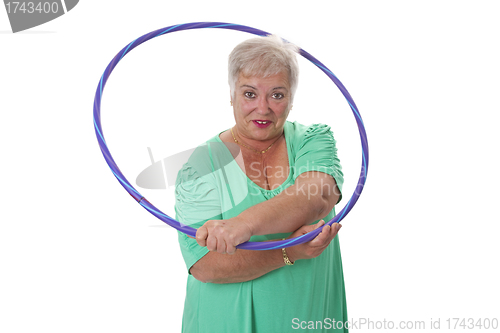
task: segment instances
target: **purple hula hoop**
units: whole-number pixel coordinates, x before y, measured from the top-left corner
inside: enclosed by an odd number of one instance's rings
[[[166,34],[184,30],[211,28],[230,29],[262,36],[270,35],[267,32],[246,26],[228,23],[212,22],[198,22],[177,25],[168,27],[151,32],[136,39],[121,50],[107,66],[99,82],[94,99],[93,114],[94,126],[98,142],[106,162],[117,179],[129,194],[144,208],[162,221],[174,228],[190,236],[195,237],[196,229],[182,224],[159,210],[143,197],[128,181],[121,172],[112,157],[105,140],[101,125],[101,119],[100,115],[102,92],[111,73],[120,60],[128,53],[136,47],[153,38]],[[327,224],[331,225],[341,221],[350,211],[357,201],[362,191],[366,181],[369,159],[367,138],[363,122],[355,104],[347,90],[334,74],[324,65],[304,50],[300,49],[300,55],[309,60],[326,74],[340,90],[346,99],[356,119],[360,135],[362,147],[362,164],[361,171],[357,186],[352,196],[345,207]],[[248,242],[237,245],[238,249],[259,250],[267,250],[288,247],[304,243],[313,239],[320,233],[321,227],[301,236],[287,240],[268,242]]]

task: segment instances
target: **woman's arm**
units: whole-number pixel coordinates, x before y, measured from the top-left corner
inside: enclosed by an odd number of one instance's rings
[[[249,281],[259,277],[269,272],[285,265],[281,249],[275,250],[259,251],[243,250],[236,251],[234,255],[228,255],[215,252],[210,252],[203,257],[192,266],[190,270],[191,274],[198,280],[202,282],[219,283],[232,283]],[[310,259],[319,256],[336,235],[341,225],[335,224],[331,227],[326,225],[318,236],[311,241],[303,244],[287,248],[287,255],[292,262],[302,259]],[[289,237],[296,237],[311,231],[324,225],[324,221],[320,221],[319,223],[302,227]]]
[[[314,171],[310,171],[304,173],[297,177],[295,184],[289,187],[275,197],[247,209],[237,217],[249,225],[252,231],[252,235],[261,235],[282,232],[293,232],[303,225],[307,225],[315,221],[328,215],[338,201],[340,194],[337,188],[335,180],[332,176],[322,172]]]
[[[296,179],[295,184],[289,187],[273,198],[258,204],[247,209],[237,216],[227,220],[209,220],[196,232],[196,240],[200,246],[207,246],[207,250],[231,254],[235,253],[237,245],[249,240],[251,236],[256,235],[291,232],[300,228],[328,215],[338,201],[340,196],[335,180],[332,176],[322,172],[310,171],[302,174]]]

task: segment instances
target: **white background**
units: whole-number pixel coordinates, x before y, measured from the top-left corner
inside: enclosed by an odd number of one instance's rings
[[[498,144],[500,69],[498,1],[195,1],[146,1],[82,1],[63,17],[21,33],[11,34],[6,12],[0,8],[1,211],[0,216],[0,332],[180,332],[185,287],[186,271],[179,251],[176,232],[146,212],[120,186],[105,163],[97,143],[92,122],[93,97],[101,75],[115,54],[136,38],[151,31],[180,23],[211,21],[238,23],[275,33],[299,45],[329,67],[345,85],[356,102],[367,129],[371,157],[367,185],[357,205],[343,222],[341,238],[349,317],[355,320],[425,321],[428,332],[430,320],[441,318],[441,331],[445,331],[447,318],[500,318],[498,255]],[[146,147],[151,147],[156,160],[189,148],[233,125],[226,76],[226,56],[238,42],[253,36],[240,32],[208,29],[167,34],[140,46],[123,59],[112,74],[105,89],[102,106],[103,129],[108,145],[123,173],[134,185],[136,175],[151,163]],[[342,208],[354,189],[361,163],[359,138],[353,115],[334,84],[309,62],[301,59],[301,77],[291,120],[329,123],[334,130],[346,179]],[[138,190],[166,213],[172,210],[171,191]],[[291,327],[292,316],[283,327]]]

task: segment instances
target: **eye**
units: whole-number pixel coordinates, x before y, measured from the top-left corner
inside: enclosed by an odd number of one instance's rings
[[[253,98],[255,97],[255,93],[248,91],[244,93],[244,96],[248,98]]]
[[[277,93],[273,93],[272,97],[275,99],[280,99],[284,98],[284,94],[282,93],[275,92]]]

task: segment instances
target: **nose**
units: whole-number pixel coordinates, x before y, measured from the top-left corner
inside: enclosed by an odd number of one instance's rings
[[[256,111],[261,114],[265,114],[269,113],[270,109],[270,107],[267,99],[265,96],[261,96],[258,98]]]

